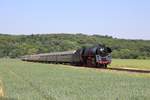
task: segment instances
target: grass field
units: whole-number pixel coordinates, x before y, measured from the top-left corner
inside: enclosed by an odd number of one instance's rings
[[[150,74],[133,73],[116,71],[112,71],[99,69],[72,67],[68,65],[63,65],[45,64],[28,62],[24,62],[19,60],[11,59],[0,59],[0,80],[1,80],[3,84],[3,88],[5,92],[5,96],[2,98],[13,100],[149,100],[150,96]],[[115,64],[114,62],[113,67]]]

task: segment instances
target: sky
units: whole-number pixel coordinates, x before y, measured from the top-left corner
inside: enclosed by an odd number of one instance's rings
[[[39,34],[50,33],[77,33],[92,34],[107,35],[120,38],[131,39],[143,39],[150,40],[150,0],[0,0],[0,33],[9,34]]]

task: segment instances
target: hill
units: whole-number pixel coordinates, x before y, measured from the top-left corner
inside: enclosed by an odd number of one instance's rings
[[[8,35],[0,34],[0,57],[11,57],[13,58],[18,57],[23,55],[32,54],[61,51],[74,50],[75,50],[82,47],[95,45],[98,44],[104,44],[112,48],[113,51],[112,56],[113,54],[113,58],[136,59],[149,59],[150,57],[150,40],[130,40],[120,39],[114,38],[110,36],[90,35],[78,34],[46,34],[40,35],[42,34],[32,35]]]

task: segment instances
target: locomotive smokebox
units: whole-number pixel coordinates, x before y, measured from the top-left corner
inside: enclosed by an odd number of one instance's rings
[[[110,65],[111,61],[111,52],[112,52],[111,48],[107,47],[104,45],[99,44],[99,45],[87,48],[83,48],[76,51],[81,53],[79,53],[80,55],[80,60],[82,65],[92,67],[90,66],[95,67],[102,67],[106,68],[109,63]]]

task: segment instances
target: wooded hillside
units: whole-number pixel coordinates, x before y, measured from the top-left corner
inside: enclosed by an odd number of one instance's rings
[[[35,54],[40,53],[44,53],[60,51],[75,50],[82,47],[90,46],[98,44],[104,44],[112,48],[113,52],[112,53],[113,58],[118,58],[131,59],[129,58],[138,59],[150,59],[150,40],[129,40],[113,38],[108,36],[93,35],[75,34],[49,34],[39,35],[41,34],[35,35],[8,35],[0,34],[0,57],[13,57],[13,58],[22,56],[23,55]]]

